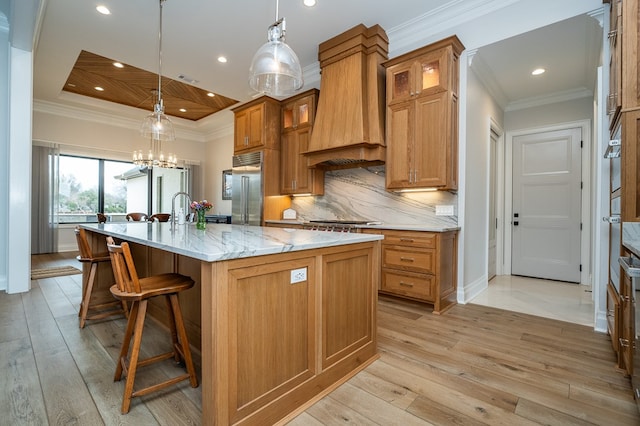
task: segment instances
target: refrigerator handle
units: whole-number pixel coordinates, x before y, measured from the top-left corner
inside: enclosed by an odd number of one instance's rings
[[[241,191],[241,201],[242,221],[243,225],[248,223],[249,209],[248,201],[249,187],[249,182],[250,178],[247,176],[242,176],[241,181],[242,188]]]

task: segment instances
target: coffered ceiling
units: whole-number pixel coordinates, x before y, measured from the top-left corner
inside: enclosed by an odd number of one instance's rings
[[[34,100],[49,105],[63,105],[101,111],[140,119],[153,109],[153,89],[157,86],[158,50],[159,0],[103,0],[89,1],[67,0],[47,0],[34,60]],[[253,54],[266,40],[268,26],[275,21],[275,0],[244,0],[221,2],[206,0],[167,0],[163,8],[163,98],[167,114],[200,123],[218,115],[215,110],[224,110],[236,101],[245,102],[257,95],[248,86],[248,71]],[[557,25],[523,33],[516,39],[497,43],[478,49],[474,63],[493,83],[506,104],[559,91],[577,91],[592,87],[599,57],[601,30],[593,18],[584,15]],[[395,37],[423,20],[434,22],[445,20],[464,22],[464,18],[513,4],[515,0],[403,0],[399,2],[384,0],[317,0],[316,6],[309,8],[300,0],[281,0],[279,14],[287,19],[286,41],[298,55],[303,67],[307,87],[319,87],[317,56],[318,44],[360,23],[367,25],[380,24],[389,34],[391,56],[397,48],[394,44]],[[530,82],[528,66],[534,62],[546,64],[554,83]],[[126,77],[112,69],[112,60],[127,65]],[[94,8],[102,3],[111,10],[111,15],[101,15]],[[94,97],[96,84],[105,89],[98,100]],[[216,60],[222,54],[227,58],[226,64]],[[594,0],[585,0],[596,7],[602,3]],[[509,17],[511,26],[519,17]],[[206,95],[210,92],[217,94],[212,98]],[[180,113],[179,108],[187,109],[187,113]]]

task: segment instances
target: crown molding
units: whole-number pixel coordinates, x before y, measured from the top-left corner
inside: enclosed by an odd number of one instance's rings
[[[506,112],[541,106],[584,98],[593,98],[593,91],[586,88],[580,88],[562,92],[558,92],[547,96],[542,96],[519,100],[509,103],[504,110]]]
[[[474,73],[490,94],[503,110],[508,105],[509,101],[501,86],[495,78],[493,73],[482,58],[481,56],[475,55],[478,49],[473,49],[467,52],[468,56],[469,66],[474,72]]]
[[[138,131],[144,116],[140,114],[141,110],[120,105],[106,112],[91,109],[92,100],[84,99],[85,97],[73,94],[69,94],[61,97],[78,98],[88,105],[84,107],[74,106],[42,100],[34,99],[33,104],[33,111],[41,113],[59,116],[76,120],[80,120]],[[197,125],[172,117],[171,120],[173,122],[176,133],[176,138],[181,139],[185,139],[200,142],[205,142],[205,135],[200,131],[193,128]],[[135,114],[137,117],[123,115],[123,111],[129,115]]]

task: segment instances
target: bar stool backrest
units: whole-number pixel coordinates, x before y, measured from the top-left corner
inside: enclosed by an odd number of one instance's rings
[[[93,254],[90,246],[87,239],[86,234],[84,229],[76,226],[75,230],[75,234],[78,247],[80,254],[78,260],[83,261],[89,261],[93,258]]]
[[[132,293],[141,293],[141,287],[133,259],[127,242],[123,242],[119,245],[115,245],[113,238],[109,236],[107,239],[107,246],[111,259],[112,266],[116,284],[121,292]]]

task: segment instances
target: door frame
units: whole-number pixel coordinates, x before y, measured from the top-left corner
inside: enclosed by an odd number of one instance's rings
[[[505,211],[505,181],[505,133],[503,128],[492,118],[489,119],[488,151],[490,154],[491,136],[491,132],[498,135],[496,142],[495,165],[492,161],[491,155],[487,156],[488,170],[494,167],[495,191],[495,211],[498,224],[496,231],[496,275],[506,275],[504,267],[505,249],[505,220],[503,214]],[[491,180],[490,173],[487,173],[487,199],[490,200]],[[489,217],[491,207],[488,202],[487,207],[487,217]],[[489,255],[487,249],[487,259],[486,263],[488,269],[488,261]],[[491,230],[487,229],[487,238]],[[492,226],[488,222],[487,227]]]
[[[592,121],[588,119],[545,126],[510,131],[506,131],[505,156],[504,199],[504,212],[502,224],[504,239],[504,254],[502,268],[505,275],[511,275],[512,247],[512,221],[505,218],[512,218],[513,212],[513,137],[580,127],[582,134],[583,147],[581,150],[582,172],[581,220],[582,224],[581,241],[581,253],[580,260],[582,267],[580,275],[580,284],[591,284],[591,215],[591,147],[592,143],[591,128]]]

